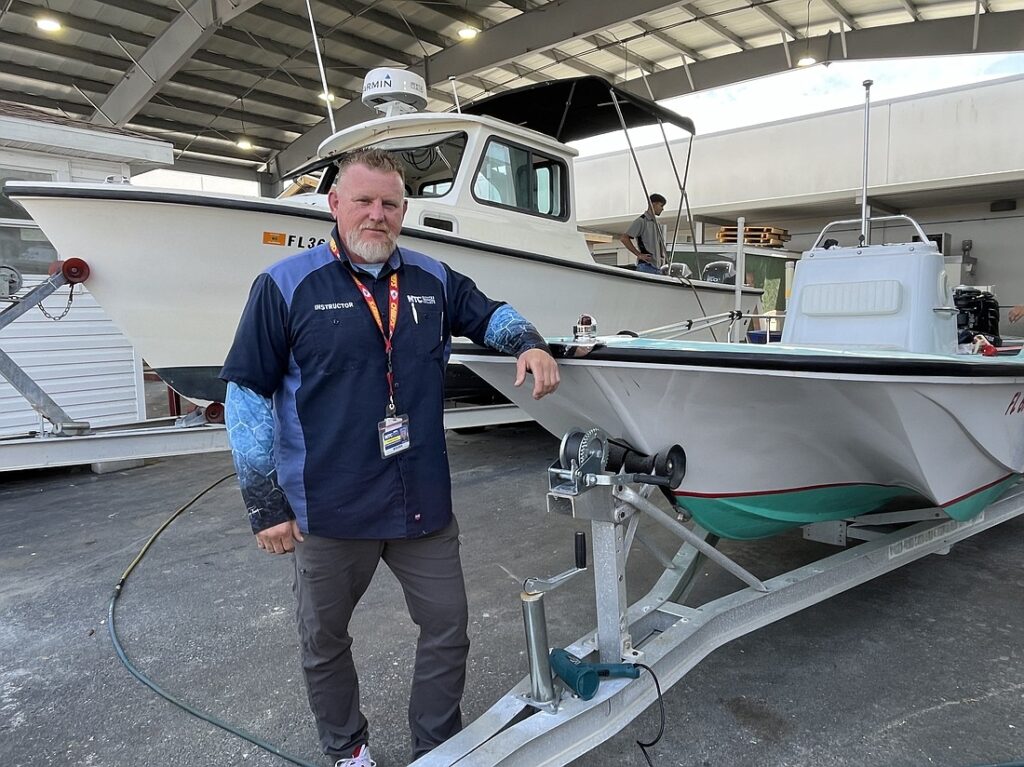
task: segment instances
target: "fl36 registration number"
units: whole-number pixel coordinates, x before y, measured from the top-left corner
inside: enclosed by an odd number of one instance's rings
[[[299,235],[291,233],[263,231],[262,242],[265,245],[285,246],[302,250],[322,245],[326,242],[326,237],[321,237],[310,235]]]

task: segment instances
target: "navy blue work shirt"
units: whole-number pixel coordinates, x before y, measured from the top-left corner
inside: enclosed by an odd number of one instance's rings
[[[452,518],[451,486],[443,423],[445,370],[452,336],[465,336],[482,346],[490,315],[502,304],[486,297],[468,277],[421,253],[397,248],[376,278],[354,269],[343,250],[336,258],[326,243],[272,265],[255,280],[220,377],[272,399],[275,425],[274,452],[279,481],[303,533],[335,538],[382,539],[413,538],[444,528]],[[373,294],[386,332],[388,319],[388,281],[398,271],[400,303],[392,344],[396,411],[409,417],[410,448],[387,459],[381,457],[377,423],[385,418],[388,394],[383,336],[353,278],[354,273]]]

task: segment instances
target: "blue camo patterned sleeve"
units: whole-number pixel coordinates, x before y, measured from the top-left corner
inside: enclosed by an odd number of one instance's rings
[[[485,334],[485,344],[498,351],[517,357],[524,352],[533,348],[539,348],[549,351],[546,343],[535,327],[530,323],[511,306],[504,303],[496,309],[491,316]]]
[[[278,482],[274,454],[275,425],[270,400],[234,382],[228,382],[225,403],[225,415],[229,441],[242,495],[254,533],[295,518],[294,514]]]

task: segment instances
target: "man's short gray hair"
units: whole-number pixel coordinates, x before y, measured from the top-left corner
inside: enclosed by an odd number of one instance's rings
[[[361,165],[370,169],[386,173],[397,173],[402,181],[403,189],[405,184],[404,166],[390,153],[380,149],[363,148],[344,155],[338,163],[338,171],[335,184],[340,182],[347,169],[355,165]]]

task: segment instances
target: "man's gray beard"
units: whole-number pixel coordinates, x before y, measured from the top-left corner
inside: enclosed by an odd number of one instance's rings
[[[383,263],[390,257],[395,247],[395,242],[389,235],[389,241],[384,243],[362,240],[362,230],[355,232],[346,245],[350,251],[368,263]]]

